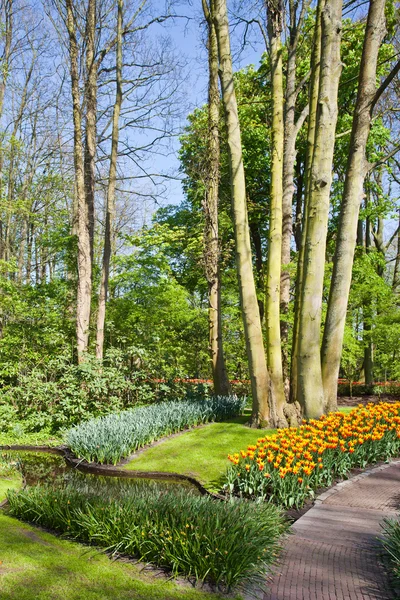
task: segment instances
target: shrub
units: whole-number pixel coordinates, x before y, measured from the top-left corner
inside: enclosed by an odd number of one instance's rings
[[[227,503],[216,501],[209,497],[192,495],[186,491],[163,491],[155,486],[132,486],[129,494],[118,499],[112,496],[78,492],[72,487],[53,489],[49,487],[37,487],[8,493],[10,513],[15,516],[65,534],[75,539],[100,546],[114,553],[122,553],[172,571],[173,575],[183,574],[201,581],[206,579],[216,585],[228,589],[251,578],[264,575],[266,567],[271,565],[278,550],[278,540],[286,527],[278,510],[274,506],[237,501]]]
[[[332,485],[336,476],[345,477],[353,467],[364,467],[368,464],[398,455],[400,450],[400,403],[383,403],[376,405],[370,403],[366,407],[360,406],[346,415],[342,413],[332,413],[317,420],[312,420],[296,429],[281,429],[275,435],[258,439],[256,444],[228,457],[232,463],[227,474],[225,487],[229,492],[251,497],[257,497],[274,502],[285,507],[300,506],[319,488]]]
[[[94,417],[104,416],[112,412],[120,411],[140,405],[149,404],[172,399],[179,400],[188,397],[199,400],[209,396],[209,391],[202,386],[186,383],[179,379],[154,379],[154,372],[127,365],[119,351],[115,349],[107,350],[104,363],[100,363],[94,356],[87,355],[86,360],[78,365],[72,363],[69,357],[61,355],[46,362],[46,369],[35,367],[26,372],[20,373],[11,383],[3,381],[0,387],[0,432],[8,432],[12,430],[12,424],[19,420],[20,434],[41,431],[45,429],[52,433],[62,430]]]
[[[384,536],[383,545],[388,555],[393,573],[396,579],[400,580],[400,521],[398,520],[385,518],[382,525]]]
[[[188,428],[212,421],[219,421],[235,416],[241,412],[245,404],[245,400],[234,396],[227,397],[213,397],[200,401],[166,402],[154,405],[146,406],[96,419],[92,419],[75,427],[67,432],[66,443],[77,456],[92,462],[117,464],[122,458],[127,456],[139,448],[156,440],[163,436],[172,434]]]

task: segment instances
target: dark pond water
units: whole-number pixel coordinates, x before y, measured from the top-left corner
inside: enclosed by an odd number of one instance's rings
[[[199,494],[198,489],[188,481],[170,478],[164,479],[131,478],[83,473],[76,468],[68,465],[63,456],[45,452],[17,451],[1,451],[0,452],[0,462],[14,467],[20,472],[26,486],[49,485],[60,487],[71,484],[77,491],[98,493],[106,496],[117,497],[128,493],[132,494],[136,490],[154,487],[168,491],[180,491],[184,490],[188,493]]]

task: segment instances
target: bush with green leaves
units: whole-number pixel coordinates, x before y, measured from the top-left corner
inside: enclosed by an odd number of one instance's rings
[[[25,489],[18,492],[8,492],[9,512],[14,516],[67,535],[77,540],[105,548],[109,551],[132,556],[146,563],[151,563],[171,571],[173,575],[183,574],[198,581],[206,580],[221,588],[229,589],[252,578],[265,577],[265,572],[275,560],[279,547],[279,539],[286,527],[280,512],[275,506],[241,501],[221,502],[206,496],[199,496],[181,490],[167,491],[155,484],[147,486],[132,486],[125,496],[119,497],[79,492],[69,486],[57,489],[45,486]]]
[[[382,526],[384,536],[383,539],[383,545],[389,557],[391,568],[395,577],[400,581],[400,514],[398,519],[384,519]]]
[[[22,434],[47,430],[50,434],[70,427],[90,418],[102,416],[139,405],[149,404],[171,399],[178,400],[190,395],[194,400],[207,397],[208,391],[192,384],[188,384],[176,377],[169,380],[155,378],[155,372],[144,370],[139,364],[135,367],[128,363],[125,355],[117,349],[109,349],[102,364],[93,356],[87,355],[86,360],[79,365],[75,364],[65,355],[54,357],[46,363],[46,368],[34,367],[8,382],[4,379],[0,388],[0,432],[9,432],[17,422]],[[131,349],[133,353],[138,349]]]
[[[197,401],[188,400],[177,402],[165,402],[105,416],[85,422],[69,430],[66,435],[66,443],[76,456],[83,458],[90,462],[117,464],[120,460],[143,446],[153,442],[161,437],[175,433],[194,426],[213,421],[221,421],[237,415],[245,408],[246,399],[235,396],[216,396]]]

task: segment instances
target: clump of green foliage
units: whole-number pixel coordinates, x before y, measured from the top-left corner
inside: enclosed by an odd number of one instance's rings
[[[384,534],[383,545],[389,557],[392,571],[395,577],[400,581],[400,520],[385,518],[382,525]]]
[[[229,589],[251,578],[265,576],[265,571],[274,561],[279,548],[279,539],[286,527],[281,514],[277,508],[271,505],[250,503],[245,501],[219,502],[207,496],[196,496],[185,491],[165,491],[155,485],[148,487],[133,487],[128,495],[117,499],[111,496],[78,492],[72,487],[55,489],[47,486],[24,489],[19,492],[8,492],[9,510],[12,515],[65,534],[75,539],[102,547],[114,553],[122,553],[169,570],[174,575],[183,574],[198,581],[206,580],[221,588]]]
[[[209,396],[209,391],[206,386],[186,384],[184,380],[171,374],[170,379],[157,379],[158,374],[151,366],[145,369],[139,365],[134,368],[128,364],[126,355],[117,349],[109,349],[102,364],[93,356],[89,354],[81,364],[76,364],[65,354],[54,357],[46,363],[45,367],[36,366],[13,377],[3,378],[0,368],[0,432],[19,438],[26,434],[46,431],[48,435],[70,427],[90,418],[102,416],[134,406],[159,402],[171,399],[179,400],[189,396],[197,399]],[[137,348],[131,348],[132,355],[137,357],[140,353]]]
[[[213,421],[219,421],[236,416],[245,408],[246,399],[235,396],[219,397],[215,396],[199,401],[188,400],[179,402],[164,402],[159,404],[146,406],[87,421],[69,430],[66,435],[66,443],[77,456],[92,462],[117,464],[120,460],[144,445],[151,443],[163,436],[172,434],[197,425]]]

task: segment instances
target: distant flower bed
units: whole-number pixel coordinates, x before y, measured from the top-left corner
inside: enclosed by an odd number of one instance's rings
[[[332,485],[336,477],[345,477],[353,467],[364,467],[368,464],[388,459],[400,453],[400,403],[381,403],[376,405],[369,403],[366,407],[360,406],[347,414],[332,413],[317,420],[312,420],[296,429],[282,429],[272,436],[259,438],[256,444],[228,457],[232,464],[228,470],[225,488],[232,493],[268,500],[287,508],[301,506],[319,488]]]
[[[220,502],[206,496],[195,496],[185,491],[167,491],[154,485],[132,486],[122,498],[78,491],[71,487],[56,490],[46,486],[24,489],[18,492],[8,492],[10,514],[25,520],[62,533],[74,539],[106,548],[110,552],[133,556],[141,561],[169,569],[173,575],[183,574],[198,581],[207,580],[221,588],[228,590],[250,578],[265,576],[266,569],[275,561],[279,546],[279,538],[286,528],[280,511],[274,506],[239,501],[235,502]]]
[[[76,456],[83,458],[90,462],[117,464],[120,460],[145,445],[153,442],[161,437],[175,433],[194,426],[213,421],[219,421],[236,416],[244,409],[246,399],[235,396],[213,397],[198,401],[165,402],[105,416],[87,421],[69,430],[66,436],[66,443]]]

